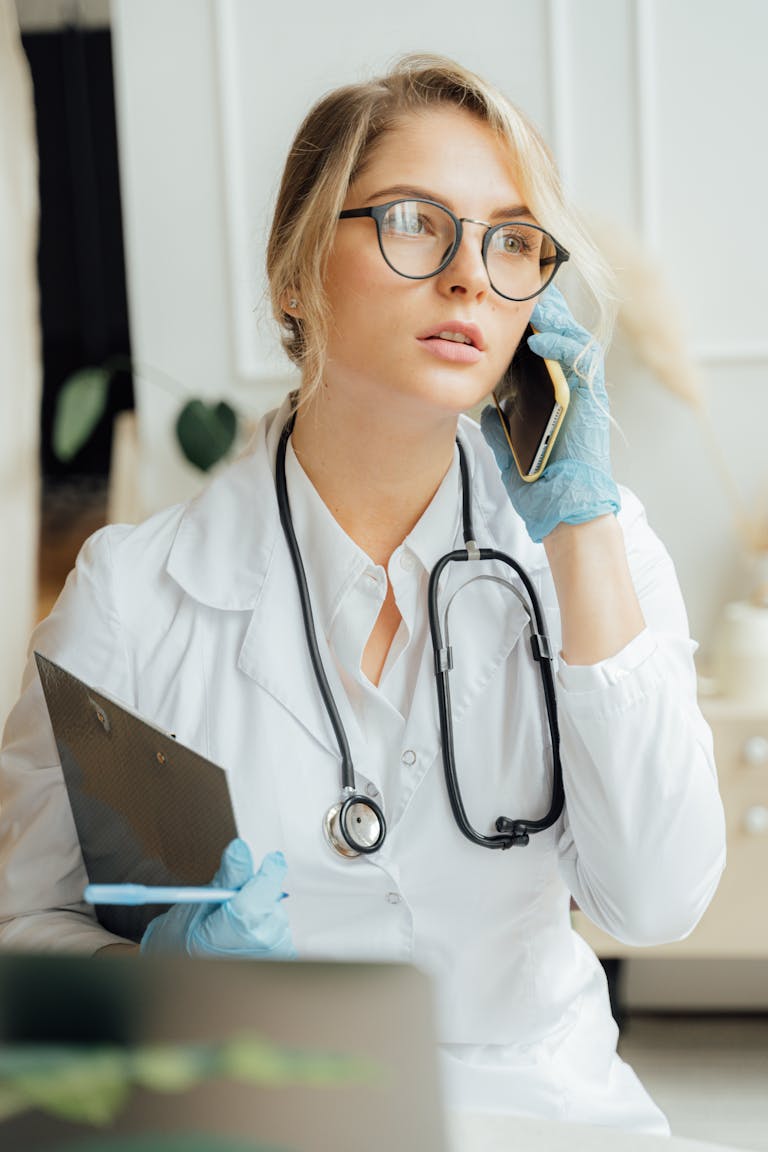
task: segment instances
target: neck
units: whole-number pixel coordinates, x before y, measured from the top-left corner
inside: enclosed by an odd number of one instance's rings
[[[338,523],[375,563],[386,566],[391,555],[416,524],[434,496],[453,460],[457,418],[455,413],[422,412],[415,403],[391,397],[378,411],[369,403],[337,402],[330,389],[318,392],[297,411],[292,438],[293,447],[300,464]]]

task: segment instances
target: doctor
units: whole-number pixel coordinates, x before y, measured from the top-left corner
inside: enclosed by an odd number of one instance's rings
[[[309,113],[289,154],[267,254],[272,298],[288,354],[302,371],[301,396],[261,422],[252,452],[218,475],[199,498],[136,527],[108,527],[87,541],[57,606],[35,635],[33,647],[136,708],[227,769],[240,836],[227,850],[215,882],[242,889],[226,907],[173,908],[149,926],[142,950],[412,961],[435,975],[447,1096],[456,1107],[578,1120],[650,1132],[667,1132],[666,1120],[619,1056],[602,968],[569,922],[570,897],[609,934],[639,946],[682,938],[693,929],[712,896],[724,863],[724,829],[709,732],[697,708],[691,640],[673,567],[634,496],[616,487],[610,469],[601,347],[575,321],[551,281],[553,266],[536,258],[534,285],[501,276],[485,236],[555,238],[599,306],[607,291],[603,265],[565,204],[549,154],[533,127],[500,93],[450,60],[412,56],[384,77],[331,92]],[[444,780],[427,609],[428,575],[443,553],[464,547],[459,439],[468,468],[469,503],[478,545],[507,551],[522,565],[541,600],[554,655],[565,805],[555,821],[510,851],[490,851],[468,840],[455,823]],[[535,818],[548,811],[553,790],[553,750],[524,606],[504,588],[454,563],[440,586],[444,604],[464,584],[451,610],[453,757],[472,826],[486,831],[500,812]],[[132,946],[105,933],[81,898],[86,879],[39,684],[31,662],[21,698],[7,724],[0,782],[0,941],[3,947],[94,951]],[[531,321],[539,332],[530,347],[562,363],[573,396],[564,429],[542,479],[525,485],[517,477],[491,408],[479,427],[460,413],[489,396]],[[280,434],[295,411],[283,467],[292,523],[306,578],[320,663],[348,745],[357,792],[380,811],[387,833],[375,851],[344,855],[328,843],[326,815],[340,797],[340,750],[309,651],[296,572],[279,516],[275,469]],[[396,264],[387,237],[421,237],[423,200],[439,205],[451,239],[432,268]]]

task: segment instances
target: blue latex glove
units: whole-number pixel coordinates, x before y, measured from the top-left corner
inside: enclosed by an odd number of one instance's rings
[[[537,355],[560,362],[570,388],[570,403],[547,465],[537,481],[524,482],[518,473],[495,406],[490,404],[481,413],[481,428],[501,470],[503,483],[516,510],[524,520],[531,539],[538,543],[560,523],[579,524],[605,514],[618,512],[620,505],[619,492],[611,474],[610,457],[610,431],[602,349],[595,341],[579,363],[579,376],[574,369],[574,363],[592,337],[575,321],[562,294],[552,285],[538,300],[531,317],[531,323],[538,333],[528,338],[528,345]],[[592,375],[592,388],[584,381]]]
[[[237,894],[224,903],[177,904],[150,922],[141,940],[140,949],[143,953],[186,953],[191,956],[227,956],[284,959],[295,958],[287,914],[282,901],[286,861],[281,851],[267,854],[255,876],[250,848],[242,839],[234,839],[223,852],[220,868],[211,882],[216,887],[238,889]]]

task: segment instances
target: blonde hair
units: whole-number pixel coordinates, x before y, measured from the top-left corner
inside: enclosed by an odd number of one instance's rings
[[[377,143],[407,115],[437,105],[453,105],[467,110],[489,126],[509,149],[521,193],[534,218],[571,252],[570,262],[596,308],[595,333],[602,342],[607,342],[612,321],[610,272],[602,257],[584,232],[572,208],[565,201],[555,163],[536,127],[498,89],[452,60],[432,54],[410,54],[399,59],[388,73],[370,80],[337,88],[319,100],[301,123],[288,155],[279,191],[267,251],[267,270],[273,314],[281,327],[282,343],[289,357],[302,371],[304,399],[320,385],[324,368],[329,316],[324,287],[325,269],[350,183],[359,175]],[[286,301],[294,296],[300,300],[301,318],[287,312]]]

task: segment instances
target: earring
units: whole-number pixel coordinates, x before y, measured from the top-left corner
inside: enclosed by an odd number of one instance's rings
[[[294,298],[290,298],[288,304],[289,302],[289,308],[293,310],[297,308],[299,303],[298,299]]]

